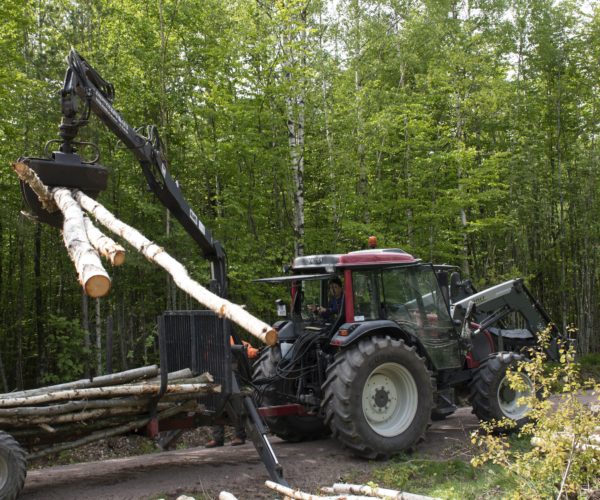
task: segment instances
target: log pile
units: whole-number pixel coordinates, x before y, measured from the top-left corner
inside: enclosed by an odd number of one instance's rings
[[[124,260],[124,252],[122,247],[106,236],[84,215],[84,210],[93,216],[101,224],[124,239],[147,258],[167,271],[173,278],[176,285],[206,307],[219,315],[232,321],[266,344],[273,345],[277,342],[277,333],[273,328],[250,314],[242,307],[212,293],[195,281],[191,279],[185,267],[173,258],[162,248],[149,240],[138,231],[118,219],[99,203],[77,189],[72,190],[60,187],[50,188],[44,185],[35,172],[24,161],[17,161],[12,166],[19,178],[28,184],[37,195],[44,208],[51,212],[58,208],[64,215],[63,232],[64,243],[77,271],[80,283],[89,297],[102,297],[109,293],[111,284],[110,277],[101,265],[99,253],[109,259],[113,265],[120,265]]]
[[[29,459],[37,458],[109,437],[140,429],[150,422],[152,409],[156,412],[156,418],[160,420],[184,413],[203,413],[203,408],[197,401],[199,396],[220,392],[220,386],[214,383],[211,375],[207,373],[194,377],[189,369],[168,374],[168,383],[162,396],[159,369],[154,365],[117,373],[31,390],[0,394],[0,428],[8,432],[30,450]],[[46,444],[61,441],[56,445]]]

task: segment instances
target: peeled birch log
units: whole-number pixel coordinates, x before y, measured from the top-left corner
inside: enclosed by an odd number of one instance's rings
[[[92,222],[87,215],[83,217],[85,231],[92,246],[103,256],[110,261],[113,266],[119,266],[123,264],[125,260],[125,249],[109,237],[103,234]]]
[[[99,203],[78,190],[74,190],[74,197],[80,205],[106,227],[126,240],[146,257],[166,270],[173,278],[177,286],[214,312],[234,322],[268,345],[274,345],[277,340],[277,333],[273,328],[253,316],[240,306],[232,303],[214,294],[189,277],[187,270],[183,265],[169,255],[165,250],[148,239],[135,229],[119,220]]]
[[[93,388],[66,390],[59,391],[28,397],[15,398],[0,400],[0,408],[4,408],[18,406],[29,406],[46,403],[53,401],[77,399],[110,397],[130,395],[158,394],[160,388],[160,384],[149,384],[145,385],[127,385]],[[217,393],[221,392],[221,386],[210,384],[179,384],[166,386],[165,394],[198,394]]]
[[[37,196],[43,208],[47,210],[50,213],[55,212],[59,209],[55,202],[51,192],[43,183],[34,170],[29,167],[26,163],[17,160],[12,166],[19,178],[28,184]]]
[[[109,293],[111,282],[110,278],[104,269],[97,253],[89,241],[84,227],[83,214],[80,207],[73,198],[70,190],[63,188],[54,188],[52,192],[54,199],[64,215],[63,230],[63,239],[68,252],[76,268],[80,283],[83,287],[87,295],[93,298],[102,297]]]

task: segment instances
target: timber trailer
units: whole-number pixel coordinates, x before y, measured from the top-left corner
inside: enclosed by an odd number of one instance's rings
[[[251,369],[242,340],[227,320],[205,310],[192,311],[166,311],[158,319],[160,362],[160,392],[147,408],[148,422],[135,430],[152,438],[163,437],[165,445],[186,429],[224,423],[244,426],[272,480],[287,486],[282,469],[266,436],[268,430],[258,412],[250,392],[241,390],[241,384],[251,379]],[[100,153],[96,144],[75,141],[79,129],[87,124],[91,113],[95,114],[130,151],[139,162],[150,189],[169,210],[199,246],[203,255],[211,264],[210,290],[224,298],[227,294],[226,252],[182,196],[178,183],[169,175],[168,164],[156,127],[149,125],[145,136],[130,126],[113,106],[114,86],[104,79],[72,48],[67,58],[67,69],[61,94],[62,121],[59,127],[59,139],[49,141],[45,148],[47,157],[18,159],[33,169],[45,185],[79,189],[94,199],[107,187],[108,169],[97,163]],[[24,485],[28,458],[38,458],[52,453],[58,448],[67,449],[94,437],[95,425],[83,425],[76,431],[61,432],[61,425],[40,434],[38,425],[33,429],[23,428],[11,433],[0,430],[0,499],[12,499],[18,496]],[[219,394],[199,395],[197,401],[205,408],[202,413],[183,412],[162,420],[157,409],[169,385],[168,373],[188,368],[195,375],[209,372],[221,389]],[[31,219],[61,228],[63,219],[61,211],[49,213],[29,186],[21,180],[21,191]],[[96,157],[91,161],[84,161],[77,150],[90,147],[96,151]],[[58,143],[58,150],[48,154],[48,145]],[[55,388],[39,388],[40,393]],[[0,395],[0,401],[9,395]]]
[[[457,396],[467,396],[477,417],[484,421],[508,418],[519,428],[527,419],[528,407],[518,400],[534,391],[532,382],[525,372],[519,372],[527,390],[520,392],[512,389],[505,374],[525,358],[525,349],[536,345],[537,333],[547,327],[551,328],[550,356],[555,359],[563,338],[521,279],[512,280],[479,292],[451,266],[426,264],[399,248],[363,250],[344,254],[297,257],[287,275],[257,281],[291,285],[290,308],[282,299],[278,300],[278,311],[283,318],[274,325],[278,332],[279,343],[263,351],[254,366],[253,378],[258,402],[271,432],[288,441],[312,439],[331,434],[356,455],[372,459],[383,458],[414,447],[423,437],[432,419],[442,419],[455,412]],[[343,294],[339,314],[325,317],[315,311],[324,311],[328,305],[328,283],[333,279],[339,284],[343,279]]]

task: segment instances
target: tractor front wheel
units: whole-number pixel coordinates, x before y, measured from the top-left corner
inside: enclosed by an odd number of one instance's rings
[[[0,498],[10,500],[16,499],[23,488],[26,474],[26,465],[25,452],[14,438],[5,432],[0,431]]]
[[[511,385],[507,376],[507,372],[516,370],[518,364],[527,360],[523,355],[511,352],[496,353],[485,359],[475,373],[470,389],[470,398],[474,413],[481,421],[501,420],[507,418],[515,422],[515,429],[522,427],[528,420],[527,416],[531,409],[528,404],[521,404],[520,399],[532,396],[534,392],[534,386],[529,376],[523,371],[518,372],[525,390],[515,390]],[[506,431],[512,429],[501,429]]]
[[[330,427],[334,436],[357,455],[372,459],[384,458],[409,449],[422,439],[429,424],[433,401],[432,378],[423,358],[418,355],[415,348],[408,345],[402,340],[393,339],[388,336],[376,336],[361,340],[358,344],[338,353],[336,360],[328,369],[328,377],[323,387],[324,397],[323,404],[326,416],[326,422]]]

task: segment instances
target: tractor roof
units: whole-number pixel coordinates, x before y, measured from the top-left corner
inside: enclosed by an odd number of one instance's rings
[[[396,248],[394,249],[375,249],[356,251],[345,254],[327,254],[304,256],[295,259],[292,268],[296,272],[300,271],[304,272],[310,270],[324,269],[327,272],[332,272],[337,268],[372,266],[384,266],[404,264],[415,264],[421,261],[401,249]]]

